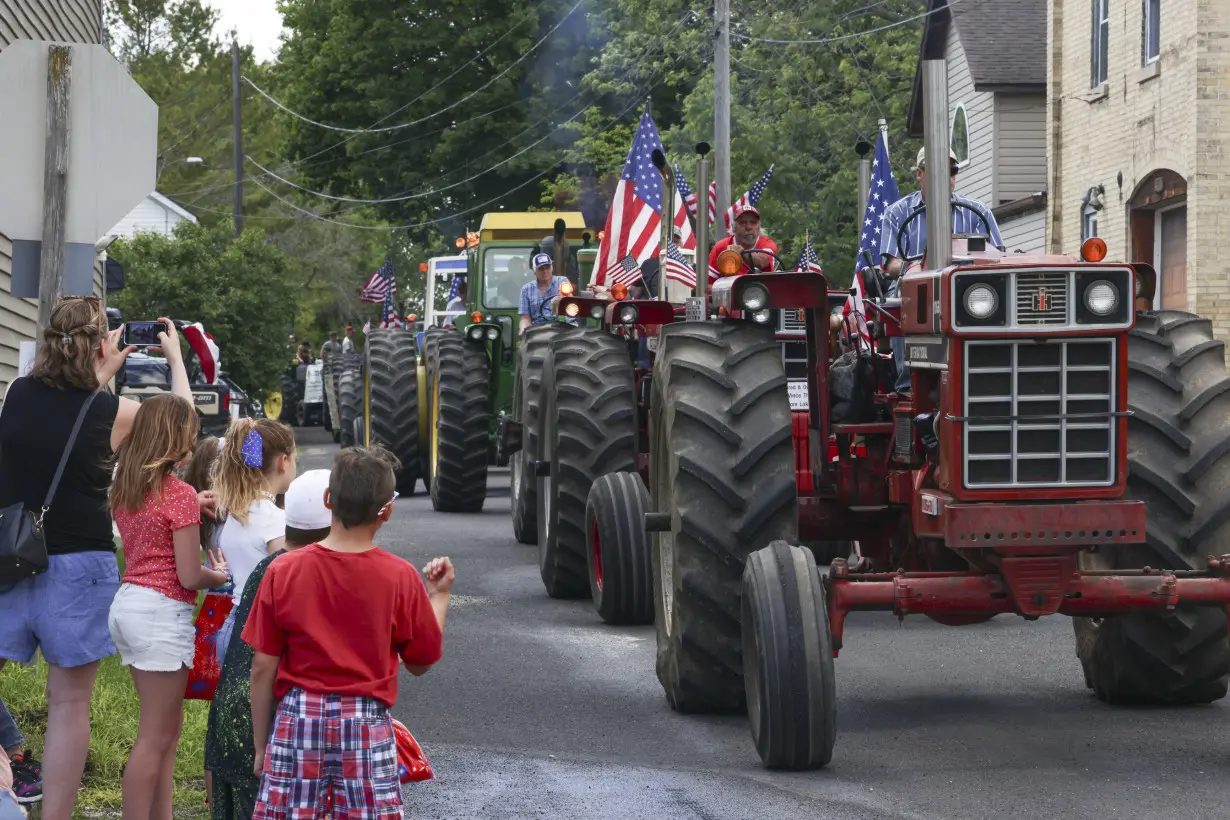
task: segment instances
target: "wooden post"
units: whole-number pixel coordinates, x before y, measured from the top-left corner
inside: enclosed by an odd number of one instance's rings
[[[36,340],[40,340],[62,291],[66,253],[66,201],[69,154],[69,100],[71,84],[72,47],[53,45],[48,50],[46,130],[42,236],[40,258],[39,301]]]

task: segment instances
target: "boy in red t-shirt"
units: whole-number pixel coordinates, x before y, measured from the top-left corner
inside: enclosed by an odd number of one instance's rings
[[[399,658],[413,675],[422,675],[442,657],[442,632],[455,570],[448,558],[434,558],[424,569],[426,584],[412,565],[374,546],[373,537],[392,512],[397,461],[385,451],[350,447],[335,457],[325,502],[332,512],[332,530],[322,542],[299,549],[268,566],[241,637],[256,650],[250,675],[256,774],[263,777],[254,819],[336,817],[402,817],[396,750],[389,708],[396,701]],[[280,701],[272,727],[275,698]]]

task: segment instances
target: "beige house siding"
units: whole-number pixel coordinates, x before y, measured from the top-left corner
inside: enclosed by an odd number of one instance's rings
[[[99,43],[101,31],[101,3],[97,0],[0,0],[0,49],[17,39],[31,39]],[[28,299],[17,299],[9,296],[12,246],[7,238],[0,234],[0,396],[17,373],[19,342],[33,339],[37,314],[37,301]],[[95,293],[102,293],[103,270],[101,262],[95,265]],[[41,203],[31,203],[31,207],[41,207]]]
[[[999,222],[1000,231],[1009,252],[1021,251],[1032,254],[1044,254],[1046,245],[1045,241],[1046,211],[1042,207],[1037,210]]]
[[[990,204],[997,205],[1023,198],[1045,190],[1046,186],[1046,95],[1004,94],[995,94],[995,153],[996,163],[995,200]]]
[[[969,161],[959,171],[955,193],[983,202],[992,203],[994,157],[994,94],[975,91],[967,60],[955,25],[949,29],[946,59],[948,64],[949,120],[951,126],[953,116],[960,105],[965,109],[969,135]]]
[[[1186,245],[1188,309],[1212,318],[1217,337],[1230,338],[1230,280],[1226,274],[1223,249],[1230,243],[1230,217],[1224,205],[1230,198],[1230,34],[1230,4],[1223,0],[1169,0],[1161,5],[1160,56],[1155,69],[1141,69],[1142,10],[1139,0],[1110,0],[1108,81],[1102,89],[1091,89],[1090,0],[1051,0],[1048,16],[1048,76],[1047,135],[1050,186],[1048,243],[1053,252],[1075,252],[1080,240],[1082,197],[1091,186],[1104,186],[1104,208],[1099,215],[1099,235],[1107,242],[1111,259],[1131,259],[1128,204],[1140,183],[1163,168],[1180,175],[1187,183],[1188,228]]]

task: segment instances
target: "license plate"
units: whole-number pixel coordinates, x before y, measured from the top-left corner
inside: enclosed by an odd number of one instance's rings
[[[212,394],[194,394],[193,397],[194,405],[210,405],[216,403],[216,397]]]

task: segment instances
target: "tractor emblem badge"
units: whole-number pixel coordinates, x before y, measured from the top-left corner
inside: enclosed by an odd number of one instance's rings
[[[1033,307],[1036,312],[1046,312],[1052,305],[1052,301],[1046,287],[1039,287],[1035,294],[1033,301]]]

